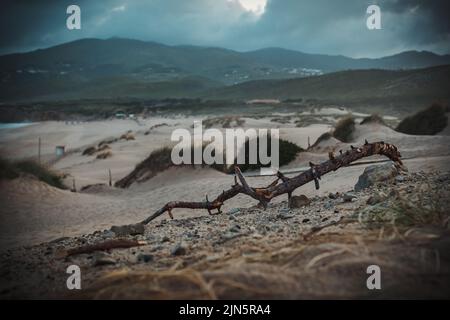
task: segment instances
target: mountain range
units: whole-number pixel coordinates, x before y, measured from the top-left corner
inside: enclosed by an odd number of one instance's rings
[[[72,99],[82,98],[125,97],[150,98],[211,96],[212,97],[226,96],[239,97],[248,95],[238,93],[243,88],[253,87],[258,80],[273,81],[279,79],[277,86],[301,84],[301,80],[346,70],[383,69],[390,70],[415,69],[450,64],[450,55],[438,55],[431,52],[410,51],[377,59],[356,59],[338,55],[309,54],[280,48],[268,48],[245,52],[240,52],[222,48],[191,46],[170,46],[159,43],[119,38],[103,39],[84,39],[26,53],[19,53],[0,56],[0,101]],[[265,86],[257,84],[258,89]],[[266,84],[274,85],[270,82],[262,82]]]

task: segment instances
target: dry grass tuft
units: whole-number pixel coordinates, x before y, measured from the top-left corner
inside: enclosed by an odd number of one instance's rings
[[[108,151],[104,151],[100,153],[95,157],[98,159],[106,159],[112,157],[113,154],[112,153],[110,150],[106,150]]]
[[[210,286],[198,271],[187,269],[182,270],[171,270],[156,272],[151,271],[141,272],[130,272],[126,270],[114,271],[97,281],[93,286],[86,290],[83,294],[90,298],[97,299],[149,299],[153,300],[174,299],[215,299],[216,297]]]
[[[246,121],[237,116],[224,116],[222,117],[209,118],[203,121],[203,124],[206,129],[216,127],[214,128],[220,127],[225,128],[242,127]]]
[[[0,158],[0,179],[12,179],[20,177],[22,175],[30,175],[41,181],[46,183],[54,187],[62,189],[66,189],[63,183],[63,176],[51,170],[48,166],[44,165],[32,160],[25,160],[13,162],[5,159]]]
[[[333,132],[333,136],[337,139],[343,142],[350,142],[352,138],[352,135],[355,129],[355,122],[353,118],[354,117],[348,116],[347,117],[341,118],[336,124]]]
[[[82,153],[82,155],[88,155],[88,156],[92,155],[97,152],[97,148],[93,146],[86,148]]]
[[[128,141],[131,140],[135,140],[135,137],[133,133],[129,132],[126,133],[120,136],[120,140],[124,140]]]
[[[83,290],[82,298],[107,299],[267,299],[340,298],[363,297],[369,294],[364,285],[367,277],[365,268],[369,265],[375,263],[383,265],[385,273],[401,275],[409,272],[402,259],[412,259],[417,256],[412,254],[417,248],[402,248],[404,256],[397,259],[398,243],[393,243],[391,247],[376,241],[375,233],[363,241],[354,233],[349,230],[344,234],[331,234],[317,235],[312,242],[296,241],[272,241],[265,243],[259,242],[253,247],[243,245],[230,250],[216,259],[211,259],[211,251],[199,249],[196,255],[204,258],[184,268],[182,263],[174,262],[174,267],[163,271],[157,270],[134,271],[126,270],[112,271],[89,287]]]

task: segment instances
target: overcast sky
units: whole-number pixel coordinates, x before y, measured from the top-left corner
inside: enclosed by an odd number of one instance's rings
[[[0,54],[32,50],[86,37],[108,38],[113,36],[155,41],[173,45],[186,44],[223,47],[243,51],[269,47],[281,47],[310,53],[339,54],[355,57],[379,57],[407,50],[429,50],[438,53],[450,53],[449,0],[234,0],[104,0],[100,1],[86,0],[3,0],[1,5],[0,20],[1,35],[0,40]],[[72,3],[81,7],[81,30],[67,30],[66,25],[66,7]],[[381,8],[382,30],[368,30],[366,26],[367,6],[377,4]]]

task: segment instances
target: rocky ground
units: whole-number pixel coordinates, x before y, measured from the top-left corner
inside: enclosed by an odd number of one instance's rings
[[[374,180],[373,172],[366,168],[366,176],[362,175],[355,190],[346,190],[323,197],[308,198],[304,196],[295,197],[289,206],[287,201],[271,206],[266,210],[256,207],[245,209],[236,208],[219,215],[154,221],[141,230],[134,230],[135,235],[120,235],[118,229],[100,231],[74,238],[62,238],[35,246],[7,250],[1,254],[0,277],[0,298],[137,298],[151,299],[192,298],[285,298],[289,299],[308,298],[450,298],[450,235],[448,202],[450,194],[450,173],[402,173],[396,176],[391,174],[388,163]],[[382,290],[367,290],[367,266],[374,264],[381,267]],[[81,290],[67,290],[67,267],[74,264],[81,268]],[[127,241],[121,244],[132,247],[98,250],[88,245],[117,245],[119,239]]]

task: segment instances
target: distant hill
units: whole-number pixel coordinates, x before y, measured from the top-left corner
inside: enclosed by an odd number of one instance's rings
[[[351,70],[304,78],[279,80],[265,80],[251,81],[235,85],[210,90],[204,97],[211,99],[233,99],[238,100],[261,99],[276,99],[283,100],[290,99],[302,101],[313,100],[347,105],[356,104],[364,104],[368,105],[383,104],[387,107],[394,104],[402,106],[425,104],[440,100],[449,101],[450,97],[450,65],[445,65],[421,69],[405,70],[380,70],[376,69],[364,70]]]
[[[412,51],[378,59],[356,59],[340,56],[309,54],[278,48],[269,48],[248,52],[239,52],[227,49],[193,46],[170,46],[159,43],[117,38],[104,40],[94,39],[83,39],[48,48],[25,53],[0,56],[0,100],[4,101],[102,97],[128,96],[135,97],[187,97],[196,96],[205,90],[256,80],[296,78],[350,69],[403,69],[420,68],[450,63],[450,55],[437,55],[433,53]]]
[[[374,59],[365,58],[355,59],[339,55],[306,54],[301,52],[277,48],[268,48],[249,52],[244,54],[255,61],[281,67],[291,68],[294,66],[321,70],[325,73],[353,69],[406,69],[421,68],[439,65],[450,64],[450,55],[438,55],[431,52],[423,51],[407,51],[395,55]]]

